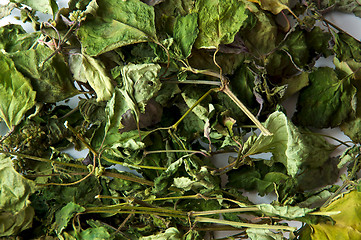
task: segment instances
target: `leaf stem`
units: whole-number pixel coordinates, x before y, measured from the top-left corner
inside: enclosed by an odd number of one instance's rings
[[[280,230],[284,230],[293,232],[297,229],[294,227],[278,225],[258,224],[247,223],[237,222],[225,220],[210,218],[200,217],[196,217],[195,220],[196,222],[200,222],[213,223],[229,225],[234,227],[241,228],[254,228],[261,229]]]

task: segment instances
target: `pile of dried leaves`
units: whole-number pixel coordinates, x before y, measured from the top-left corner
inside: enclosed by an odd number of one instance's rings
[[[290,239],[361,239],[360,182],[356,175],[360,168],[361,116],[361,43],[323,17],[325,13],[336,10],[360,15],[361,6],[358,1],[345,0],[341,1],[231,0],[70,0],[68,8],[59,9],[55,0],[14,0],[0,7],[0,17],[7,16],[16,8],[21,10],[19,18],[24,22],[31,22],[35,31],[27,34],[20,25],[9,24],[0,28],[0,117],[10,130],[0,143],[0,236],[11,239],[204,239],[207,232],[239,230],[233,237],[239,239],[284,239],[284,233],[289,232]],[[349,146],[340,157],[331,158],[330,154],[338,147],[329,143],[316,129],[338,127],[354,142],[339,144]],[[255,204],[243,195],[244,191],[256,191],[261,196],[275,192],[278,199],[271,204]],[[296,112],[290,120],[280,102],[299,93]],[[75,159],[61,151],[70,147],[80,150],[88,148],[89,154],[85,158]],[[316,59],[334,56],[335,68],[315,67]],[[232,157],[223,157],[224,168],[216,168],[211,158],[222,153],[234,153]],[[74,109],[61,102],[75,96],[81,100]],[[49,22],[39,22],[36,12],[51,14]],[[339,170],[346,167],[348,172],[341,176],[342,186],[332,185],[339,177]],[[290,226],[284,220],[304,222],[300,230]],[[110,166],[119,164],[134,170],[124,172]],[[259,153],[272,153],[271,159],[261,159]]]

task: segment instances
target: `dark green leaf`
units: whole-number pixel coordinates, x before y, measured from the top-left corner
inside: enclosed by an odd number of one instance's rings
[[[316,70],[309,74],[310,85],[305,88],[300,93],[297,105],[297,111],[294,118],[296,122],[304,126],[311,126],[319,128],[332,127],[338,126],[344,121],[349,118],[351,114],[355,112],[355,102],[356,88],[352,85],[347,77],[339,79],[335,71],[330,68],[324,67]]]

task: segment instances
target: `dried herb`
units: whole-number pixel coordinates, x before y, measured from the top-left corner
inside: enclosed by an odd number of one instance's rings
[[[285,239],[284,232],[290,232],[289,239],[360,239],[359,199],[360,141],[361,95],[359,91],[361,75],[360,42],[324,17],[327,12],[337,10],[360,15],[360,4],[355,1],[270,1],[232,0],[228,1],[196,0],[163,0],[159,1],[123,0],[70,0],[67,8],[59,9],[57,1],[11,0],[8,4],[0,6],[0,18],[6,17],[15,9],[21,9],[19,19],[32,24],[34,32],[28,33],[19,25],[9,24],[0,28],[0,117],[8,131],[0,140],[0,237],[14,239],[205,239],[206,232],[238,230],[232,237],[239,239]],[[341,156],[331,157],[332,152],[338,147],[326,141],[333,136],[320,135],[318,129],[339,126],[354,142],[338,142],[348,148]],[[275,192],[276,199],[271,203],[256,204],[246,197],[246,191],[255,191],[261,196]],[[288,115],[282,103],[298,94],[296,114],[292,117]],[[317,67],[315,61],[333,55],[335,68]],[[70,147],[89,152],[82,158],[74,158],[62,151]],[[63,104],[72,98],[79,100],[73,109]],[[284,220],[305,223],[298,229],[287,224]],[[37,13],[49,14],[48,22],[40,22]],[[222,167],[215,164],[214,157],[222,158]],[[347,172],[339,177],[340,169],[345,167]],[[271,158],[264,157],[259,153],[271,153]],[[341,187],[334,183],[341,179]]]

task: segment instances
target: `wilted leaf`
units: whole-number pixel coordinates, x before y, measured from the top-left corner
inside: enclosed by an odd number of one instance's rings
[[[75,54],[70,56],[69,60],[70,68],[73,74],[75,79],[81,82],[88,83],[93,89],[97,95],[97,102],[105,101],[110,99],[114,91],[114,87],[111,79],[108,75],[102,62],[86,54]]]
[[[84,239],[101,240],[106,239],[108,240],[113,239],[110,234],[105,227],[99,227],[95,228],[89,228],[83,231],[81,231],[77,237],[77,239],[81,240]]]
[[[28,199],[31,194],[35,191],[35,183],[32,181],[25,178],[15,171],[13,167],[13,163],[9,157],[7,157],[3,154],[1,154],[0,157],[0,210],[9,212],[16,213],[24,209],[30,203]]]
[[[31,85],[29,80],[24,77],[21,73],[17,71],[12,60],[2,53],[0,53],[0,72],[2,73],[0,76],[0,117],[4,120],[10,130],[19,123],[26,111],[33,107],[35,103],[36,92],[33,89]]]
[[[0,28],[0,48],[4,49],[7,53],[14,52],[23,50],[27,50],[29,49],[36,43],[40,36],[39,32],[28,33],[23,29],[21,25],[9,24]]]
[[[287,6],[289,1],[287,0],[249,0],[247,1],[258,3],[261,7],[261,8],[265,10],[270,11],[274,14],[277,14],[286,9],[287,10],[290,8]]]
[[[85,208],[73,202],[69,202],[69,203],[56,213],[55,218],[55,222],[53,227],[55,231],[59,236],[66,227],[76,213],[84,212],[85,210]]]
[[[283,235],[283,233],[275,233],[267,229],[249,228],[248,229],[247,227],[246,232],[248,236],[251,240],[281,240],[285,239]]]
[[[31,80],[31,83],[34,89],[37,93],[36,99],[41,102],[52,103],[66,99],[75,95],[79,94],[79,91],[74,87],[72,78],[68,67],[63,56],[59,54],[55,54],[52,58],[45,62],[44,61],[54,52],[41,44],[36,49],[32,49],[24,51],[19,51],[9,54],[15,64],[16,69],[22,73],[25,76]]]
[[[1,19],[10,15],[12,11],[15,7],[15,4],[10,2],[10,3],[5,4],[7,5],[0,5],[0,19]]]
[[[361,197],[361,193],[357,191],[352,191],[349,193],[343,194],[330,204],[326,207],[320,209],[321,212],[339,212],[339,214],[333,215],[331,216],[335,223],[334,225],[330,222],[325,223],[321,223],[314,225],[308,225],[301,235],[301,240],[311,239],[312,240],[327,240],[350,239],[361,239],[361,209],[360,205]]]
[[[165,232],[149,236],[145,237],[141,237],[140,240],[182,240],[181,235],[177,228],[172,227],[170,228],[168,228]]]
[[[32,9],[45,13],[55,15],[58,10],[58,6],[55,0],[9,0],[12,2],[24,4],[31,7]]]
[[[246,10],[245,4],[243,2],[236,0],[223,1],[219,0],[200,0],[196,2],[195,8],[198,14],[199,34],[196,40],[195,45],[196,48],[218,48],[219,44],[224,44],[233,43],[235,35],[240,29],[248,17]]]
[[[309,75],[310,84],[300,92],[300,93],[297,105],[297,111],[294,118],[300,124],[304,126],[311,126],[319,128],[332,127],[338,126],[352,114],[355,112],[355,101],[356,89],[350,82],[349,78],[339,79],[336,73],[332,68],[324,67],[316,70]]]
[[[15,214],[10,212],[5,211],[1,211],[0,214],[0,237],[6,237],[13,236],[17,234],[22,231],[32,227],[33,220],[34,214],[35,216],[34,209],[30,206],[28,206],[16,213]]]
[[[255,206],[258,208],[264,213],[269,216],[278,216],[282,218],[288,219],[292,219],[304,217],[307,214],[314,211],[316,209],[303,208],[296,206],[276,206],[269,204],[260,204]]]
[[[108,1],[102,0],[98,0],[97,2],[99,6],[96,19],[86,20],[77,32],[79,38],[86,53],[92,56],[95,56],[110,51],[119,47],[136,43],[150,41],[156,38],[154,20],[154,8],[137,0],[129,0],[125,1],[119,0],[112,0]]]
[[[334,148],[320,136],[309,134],[302,134],[298,128],[290,121],[284,113],[277,111],[269,116],[264,125],[273,135],[271,136],[267,136],[261,135],[256,139],[249,138],[245,144],[246,145],[251,144],[250,149],[244,148],[244,155],[251,155],[264,152],[271,152],[273,155],[271,159],[273,161],[282,163],[286,168],[289,175],[294,176],[297,174],[301,167],[308,166],[316,167],[320,166],[329,159],[329,154]]]
[[[197,27],[198,27],[197,18],[197,14],[193,13],[187,15],[183,17],[178,17],[176,20],[175,27],[174,25],[173,35],[178,44],[179,44],[184,58],[188,58],[191,53],[192,47],[197,37],[199,31]]]

